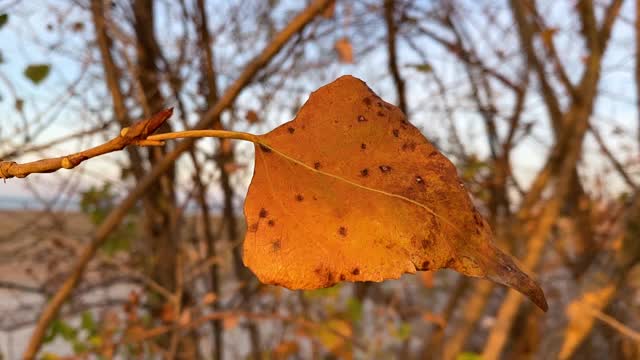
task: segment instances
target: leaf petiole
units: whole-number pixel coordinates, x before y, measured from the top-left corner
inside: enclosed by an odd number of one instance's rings
[[[257,135],[249,133],[224,130],[189,130],[187,131],[182,131],[151,135],[146,138],[146,140],[157,141],[161,141],[173,139],[188,138],[196,138],[211,137],[242,140],[258,144],[262,143]]]

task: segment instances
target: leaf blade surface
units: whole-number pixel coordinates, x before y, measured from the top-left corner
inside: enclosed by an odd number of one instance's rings
[[[244,262],[262,282],[284,286],[293,289],[312,289],[330,286],[341,281],[381,281],[421,270],[453,269],[466,275],[487,278],[512,287],[528,296],[541,308],[546,309],[544,295],[538,285],[516,266],[513,260],[493,245],[491,229],[474,206],[453,165],[409,122],[398,108],[383,101],[363,82],[353,77],[344,76],[314,92],[295,119],[259,137],[261,144],[256,145],[256,166],[245,204],[247,231],[244,244]]]

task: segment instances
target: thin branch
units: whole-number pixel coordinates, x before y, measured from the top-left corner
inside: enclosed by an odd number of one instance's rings
[[[640,332],[634,330],[625,325],[614,318],[608,315],[593,307],[585,301],[579,304],[595,317],[602,321],[620,333],[628,337],[634,341],[640,344]]]
[[[173,109],[169,108],[154,115],[149,118],[140,121],[128,128],[124,128],[118,136],[105,143],[89,149],[76,153],[61,157],[44,159],[21,164],[11,161],[4,161],[0,162],[0,178],[5,179],[14,177],[23,178],[33,173],[47,173],[54,172],[62,168],[71,169],[77,166],[84,161],[92,158],[112,152],[121,150],[130,145],[157,145],[162,144],[159,142],[149,141],[145,139],[157,129],[172,115]]]
[[[387,40],[388,62],[388,66],[394,82],[398,99],[399,109],[407,116],[407,109],[405,89],[405,83],[401,76],[398,68],[397,55],[397,47],[396,40],[397,28],[394,17],[395,1],[393,0],[385,0],[384,5],[384,16],[387,29]]]
[[[630,187],[635,191],[638,191],[638,186],[631,178],[624,168],[624,167],[606,145],[599,132],[594,126],[590,125],[589,129],[599,146],[601,150],[609,160],[612,164],[618,173],[623,179],[627,184]]]
[[[102,123],[90,129],[81,131],[57,138],[43,144],[27,146],[28,147],[19,148],[4,154],[0,154],[0,158],[8,158],[15,157],[29,153],[43,151],[55,146],[72,140],[99,133],[107,129],[108,125],[107,123]]]

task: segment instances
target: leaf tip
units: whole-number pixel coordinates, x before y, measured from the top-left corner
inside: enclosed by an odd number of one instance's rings
[[[493,281],[507,286],[516,290],[526,296],[538,307],[546,313],[548,310],[548,305],[543,291],[539,285],[528,275],[518,267],[513,259],[508,255],[496,248],[496,261],[495,266],[490,267],[490,271],[488,271],[487,278]]]

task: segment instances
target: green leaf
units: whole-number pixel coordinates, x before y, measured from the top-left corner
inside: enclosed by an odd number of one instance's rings
[[[412,329],[411,324],[410,324],[406,322],[402,322],[399,327],[395,330],[393,335],[399,340],[403,341],[408,339],[411,335]]]
[[[346,341],[352,334],[353,330],[350,323],[341,319],[330,319],[323,323],[322,323],[320,327],[314,330],[315,336],[322,345],[335,354],[340,348],[346,345]]]
[[[427,73],[432,72],[433,70],[432,66],[430,64],[424,63],[426,64],[408,64],[407,66],[416,70],[420,72]]]
[[[90,311],[86,311],[82,314],[81,321],[81,328],[86,330],[89,334],[89,336],[93,336],[93,335],[97,334],[97,325],[94,319],[93,315]]]
[[[456,360],[482,360],[482,356],[479,354],[468,352],[464,352],[457,355]]]
[[[28,66],[24,71],[24,75],[35,84],[39,84],[49,75],[50,69],[50,65],[46,64],[34,64]]]
[[[362,317],[362,312],[363,308],[362,304],[358,299],[354,298],[350,298],[347,302],[347,313],[350,320],[354,322],[358,322]]]
[[[57,360],[61,358],[57,355],[53,353],[47,352],[45,352],[41,358],[43,360]]]
[[[59,334],[67,341],[71,342],[75,340],[76,340],[77,334],[77,330],[69,325],[68,323],[61,321],[60,320],[59,327]]]
[[[6,25],[8,21],[8,14],[6,13],[2,13],[4,14],[0,14],[0,29]]]
[[[59,332],[59,320],[55,319],[49,326],[44,337],[43,342],[45,344],[49,343],[55,339]]]
[[[74,341],[72,347],[75,354],[81,354],[87,351],[88,349],[87,343],[86,345],[85,343],[78,341]]]
[[[333,298],[337,297],[341,288],[341,284],[339,284],[334,286],[326,288],[322,288],[314,290],[306,291],[304,292],[304,296],[309,299]]]
[[[127,237],[126,238],[127,233],[122,234],[122,231],[117,231],[115,235],[123,235],[121,236],[113,236],[108,239],[105,243],[102,248],[107,254],[112,256],[121,251],[128,251],[131,247],[131,243]]]
[[[91,337],[87,340],[90,345],[97,348],[101,347],[103,342],[101,337],[97,335]]]

